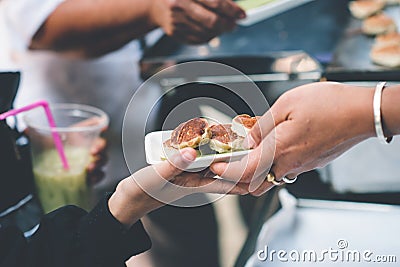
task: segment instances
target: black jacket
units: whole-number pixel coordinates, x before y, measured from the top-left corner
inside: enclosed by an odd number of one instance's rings
[[[110,193],[90,212],[87,212],[75,206],[66,206],[45,215],[36,233],[27,240],[15,226],[0,227],[0,267],[68,267],[94,267],[111,266],[115,267],[124,266],[127,259],[150,248],[151,242],[140,221],[135,224],[128,230],[124,228],[122,224],[113,217],[108,208],[108,201]]]

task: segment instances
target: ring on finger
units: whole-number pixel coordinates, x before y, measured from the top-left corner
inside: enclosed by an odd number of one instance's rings
[[[267,180],[267,182],[271,183],[276,186],[279,186],[284,184],[284,181],[283,180],[277,181],[274,172],[270,171],[267,175],[265,179]]]
[[[285,175],[282,179],[283,182],[287,184],[294,184],[292,183],[296,182],[297,178],[297,176],[293,177],[294,178],[289,178],[286,176]]]

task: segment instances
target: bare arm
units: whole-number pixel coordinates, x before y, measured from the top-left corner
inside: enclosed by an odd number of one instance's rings
[[[255,184],[250,191],[255,195],[263,194],[273,186],[265,178],[268,171],[273,171],[278,180],[285,176],[290,179],[302,173],[325,165],[355,145],[371,137],[375,137],[373,110],[373,102],[374,88],[365,88],[336,83],[313,83],[296,88],[282,95],[271,108],[259,121],[259,125],[254,127],[246,139],[250,147],[254,147],[253,151],[239,162],[225,163],[215,163],[210,167],[214,173],[225,179]],[[382,114],[385,136],[400,135],[400,86],[391,86],[384,89],[382,97]]]
[[[384,131],[386,136],[400,135],[400,85],[395,86],[388,87],[383,91],[382,100],[382,117],[384,125]]]
[[[52,50],[69,54],[80,57],[95,57],[116,50],[132,40],[142,36],[149,31],[161,26],[167,34],[182,41],[192,43],[199,43],[207,41],[217,35],[234,27],[237,19],[245,17],[245,12],[230,0],[145,0],[117,0],[113,1],[101,0],[67,0],[58,6],[54,12],[49,16],[32,39],[30,49]]]
[[[50,15],[32,39],[30,49],[43,49],[72,54],[76,56],[92,57],[107,53],[121,47],[132,39],[140,37],[145,33],[156,27],[147,14],[149,13],[151,1],[131,0],[133,1],[119,0],[113,1],[101,0],[97,1],[93,0],[67,0],[58,6],[54,12]]]
[[[138,171],[131,176],[121,181],[118,185],[116,190],[109,200],[108,205],[113,216],[123,224],[129,227],[149,212],[183,197],[195,193],[241,194],[247,194],[247,190],[245,185],[232,183],[211,177],[207,177],[202,173],[182,172],[196,157],[196,153],[194,149],[190,148],[185,148],[165,161],[156,165],[149,166]]]

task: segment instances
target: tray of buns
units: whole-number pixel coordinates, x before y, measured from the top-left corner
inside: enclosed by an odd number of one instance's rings
[[[326,69],[324,75],[328,80],[345,81],[358,81],[363,80],[368,81],[385,80],[400,81],[400,35],[398,32],[400,28],[400,0],[358,0],[356,1],[350,1],[346,11],[351,17],[348,22],[348,25],[336,47],[332,61]]]
[[[182,123],[172,130],[151,132],[145,136],[145,144],[146,160],[148,164],[156,164],[168,159],[171,156],[179,152],[179,150],[187,147],[191,147],[195,149],[197,153],[197,158],[187,169],[189,170],[205,168],[215,162],[226,162],[239,160],[251,151],[243,147],[243,140],[252,127],[256,124],[258,117],[252,117],[246,114],[241,114],[232,119],[232,123],[224,124],[220,124],[204,118],[194,118]]]

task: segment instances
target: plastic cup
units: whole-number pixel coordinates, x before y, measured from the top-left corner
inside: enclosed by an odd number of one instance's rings
[[[109,120],[107,114],[100,109],[85,105],[75,104],[54,104],[49,106],[52,113],[57,127],[52,129],[49,124],[44,111],[41,109],[32,110],[26,113],[24,120],[27,126],[27,132],[31,142],[33,170],[37,193],[45,214],[64,205],[75,205],[88,210],[91,206],[91,189],[88,185],[87,180],[87,168],[92,159],[90,152],[101,131],[107,126]],[[69,168],[65,169],[57,151],[53,141],[52,130],[57,131],[61,138],[65,154],[69,164]]]

